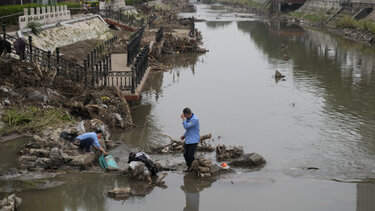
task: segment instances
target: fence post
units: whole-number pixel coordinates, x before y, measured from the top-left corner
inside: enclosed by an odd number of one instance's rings
[[[32,57],[33,53],[32,48],[32,36],[29,36],[29,48],[30,56],[29,54],[30,58],[31,63],[33,61]]]
[[[108,60],[109,70],[112,70],[112,64],[111,57],[111,53],[109,53],[108,56]]]
[[[90,63],[89,67],[92,67],[94,65],[93,52],[94,51],[91,51],[90,56]]]
[[[91,85],[93,89],[95,86],[95,81],[94,72],[95,70],[94,65],[91,69]]]
[[[133,94],[135,94],[135,87],[136,79],[135,68],[133,65],[131,69],[132,73],[132,77],[131,92]]]
[[[51,51],[48,51],[47,54],[47,67],[49,71],[51,67],[51,60],[50,62],[51,55]]]
[[[6,24],[4,24],[2,25],[3,35],[3,39],[5,42],[6,38]]]
[[[87,54],[87,60],[84,61],[86,61],[88,66],[90,65],[90,54]]]
[[[87,74],[88,64],[87,60],[84,60],[84,76],[85,80],[84,78],[84,85],[86,89],[87,87]]]

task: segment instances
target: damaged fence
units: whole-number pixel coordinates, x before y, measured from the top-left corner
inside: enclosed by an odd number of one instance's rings
[[[142,79],[148,67],[148,60],[149,48],[147,44],[138,55],[133,56],[137,58],[131,68],[131,71],[111,71],[112,67],[111,55],[109,46],[113,44],[116,41],[117,37],[113,37],[97,47],[87,55],[87,59],[83,60],[83,66],[61,57],[59,48],[57,48],[54,54],[50,51],[43,50],[32,45],[33,41],[30,35],[27,40],[24,38],[18,38],[12,35],[6,34],[6,26],[3,24],[3,37],[4,43],[9,43],[9,49],[1,49],[13,55],[17,55],[21,61],[29,62],[34,64],[42,71],[56,71],[56,76],[60,76],[67,80],[71,80],[72,82],[81,83],[86,88],[112,87],[117,86],[123,90],[128,90],[135,94],[136,87]],[[140,46],[140,40],[144,30],[144,28],[139,29],[133,36],[133,40],[138,40]],[[24,45],[16,48],[16,42],[22,41]],[[4,48],[5,44],[1,46]]]
[[[160,42],[161,41],[163,37],[163,33],[164,31],[163,27],[160,27],[158,31],[157,30],[155,37],[156,35],[156,42]]]
[[[130,66],[133,62],[134,59],[138,53],[139,52],[141,40],[145,29],[145,26],[143,26],[134,33],[131,37],[130,41],[127,46],[127,66]]]

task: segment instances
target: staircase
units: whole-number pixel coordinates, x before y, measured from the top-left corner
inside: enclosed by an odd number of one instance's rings
[[[336,27],[336,22],[343,18],[343,17],[347,16],[352,17],[362,10],[362,8],[358,8],[348,7],[346,6],[341,8],[340,7],[339,11],[332,16],[327,20],[326,25],[330,27]]]

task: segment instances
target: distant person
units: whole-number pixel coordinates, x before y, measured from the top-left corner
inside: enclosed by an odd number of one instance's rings
[[[183,121],[182,123],[185,130],[186,129],[185,135],[181,136],[181,140],[185,140],[184,151],[184,155],[183,153],[186,162],[187,168],[184,172],[188,172],[190,169],[191,163],[195,160],[194,155],[198,144],[200,140],[200,136],[199,121],[198,117],[188,108],[183,109],[183,114],[180,116]]]
[[[92,146],[103,153],[103,154],[107,154],[107,153],[101,146],[98,139],[100,139],[101,138],[102,130],[98,129],[94,132],[85,133],[76,137],[75,143],[80,149],[84,149],[86,153],[90,153],[90,147]]]
[[[24,37],[20,37],[15,40],[13,44],[16,51],[16,54],[19,55],[21,60],[24,60],[25,58],[25,51],[27,43],[26,39]]]

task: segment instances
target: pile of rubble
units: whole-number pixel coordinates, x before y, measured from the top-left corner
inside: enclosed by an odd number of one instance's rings
[[[224,145],[218,145],[216,148],[216,159],[219,161],[223,161],[231,159],[234,159],[239,157],[243,155],[244,153],[243,147],[239,146],[228,147]]]
[[[212,161],[211,159],[207,159],[203,158],[201,159],[196,159],[193,161],[189,170],[197,173],[198,177],[204,178],[207,177],[212,177],[213,175],[212,170],[213,166]]]
[[[164,35],[164,40],[163,44],[162,51],[164,54],[185,53],[203,53],[207,52],[207,50],[200,47],[199,46],[199,42],[198,40],[194,38],[174,36],[170,33],[168,33]],[[197,31],[196,29],[196,33],[201,34]]]
[[[14,194],[12,194],[6,197],[2,200],[0,202],[0,210],[3,211],[12,211],[19,210],[20,206],[22,202],[22,199],[18,197]]]
[[[170,143],[166,145],[160,146],[156,146],[149,148],[151,149],[146,150],[147,153],[152,154],[169,154],[173,153],[182,152],[184,148],[184,140],[178,140],[171,138],[173,137],[168,136],[170,139]],[[197,151],[212,152],[214,151],[214,147],[209,143],[206,142],[206,140],[211,139],[212,135],[210,134],[205,134],[207,135],[203,135],[200,137],[200,141],[197,148]]]
[[[77,125],[71,124],[57,129],[49,128],[45,129],[39,134],[33,136],[32,140],[23,147],[20,152],[21,155],[18,159],[18,167],[21,169],[27,169],[31,171],[58,170],[81,170],[93,167],[93,163],[96,161],[100,154],[98,151],[96,154],[86,153],[82,152],[76,145],[60,137],[63,131],[73,134],[79,134],[86,131],[77,131],[77,128],[82,128],[82,124]],[[101,128],[103,131],[104,138],[109,136],[108,128],[98,119],[85,122],[87,131],[93,131],[93,128]],[[116,147],[116,143],[110,140],[104,140],[100,139],[99,141],[102,147],[106,150]]]

